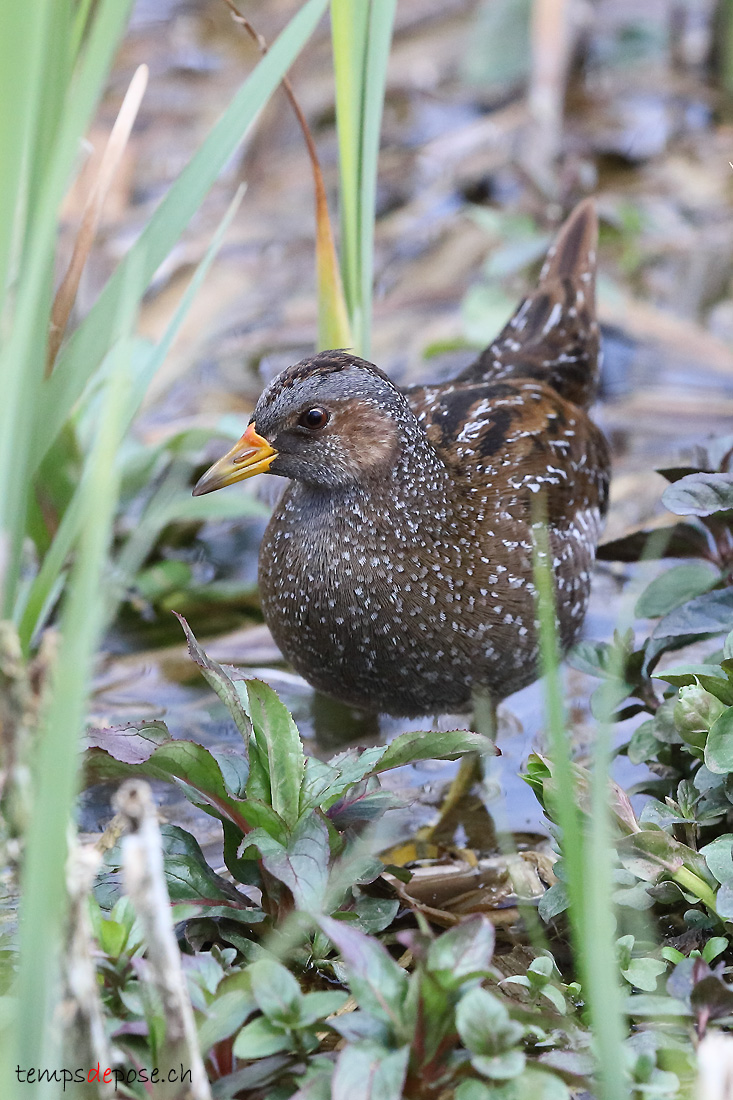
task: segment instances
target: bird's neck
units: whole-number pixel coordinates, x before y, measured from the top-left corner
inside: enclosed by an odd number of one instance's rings
[[[425,436],[420,426],[415,422],[413,430],[406,434],[397,460],[379,476],[373,476],[363,483],[356,481],[348,485],[327,489],[294,481],[286,494],[287,508],[291,515],[307,524],[337,522],[340,517],[351,517],[378,528],[406,528],[427,533],[433,526],[445,533],[445,525],[453,521],[455,487],[450,473]]]

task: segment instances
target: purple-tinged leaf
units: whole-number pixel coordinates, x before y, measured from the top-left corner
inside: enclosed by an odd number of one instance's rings
[[[224,781],[221,768],[211,753],[196,742],[171,739],[153,742],[144,734],[135,742],[135,729],[127,727],[118,748],[115,729],[92,731],[93,746],[83,755],[87,782],[101,782],[143,775],[168,782],[177,781],[191,801],[213,815],[232,822],[245,834],[251,828],[243,813],[244,803],[232,797]],[[242,756],[241,765],[243,779],[246,762]],[[138,763],[128,762],[133,755],[139,759]]]
[[[408,987],[407,974],[392,958],[380,942],[342,921],[337,921],[329,917],[321,917],[319,921],[321,928],[340,952],[347,971],[351,990],[360,1007],[377,1018],[389,1023],[399,1031],[402,1015],[402,1010]]]
[[[256,847],[260,852],[265,869],[290,890],[297,908],[310,913],[322,912],[328,880],[330,853],[329,834],[326,826],[317,814],[313,813],[302,818],[293,832],[286,846],[261,829],[248,835],[243,843],[246,848]]]
[[[170,733],[163,722],[150,722],[142,725],[133,724],[106,728],[102,727],[89,729],[86,739],[88,746],[102,748],[119,761],[130,764],[138,764],[147,761],[157,746],[172,740]]]
[[[464,920],[456,926],[440,935],[429,947],[427,957],[427,969],[438,975],[442,985],[451,988],[456,988],[470,976],[484,973],[489,968],[494,950],[495,936],[493,924],[483,915],[477,914]]]

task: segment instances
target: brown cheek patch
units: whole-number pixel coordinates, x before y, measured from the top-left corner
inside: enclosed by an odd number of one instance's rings
[[[371,474],[390,468],[396,459],[399,448],[398,427],[388,414],[359,400],[350,400],[342,403],[332,422],[334,430],[338,433],[345,464],[354,474]]]

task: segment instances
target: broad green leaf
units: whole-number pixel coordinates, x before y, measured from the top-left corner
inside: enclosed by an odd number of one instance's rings
[[[495,938],[494,927],[486,917],[478,914],[463,921],[455,927],[441,934],[429,947],[426,964],[428,970],[438,976],[442,985],[448,988],[456,988],[469,977],[486,972],[492,960]]]
[[[630,960],[628,966],[621,971],[623,976],[629,984],[646,992],[655,992],[658,979],[667,969],[665,962],[652,958],[635,958]]]
[[[705,859],[710,870],[719,883],[733,886],[733,834],[727,833],[717,838],[700,849],[700,853]]]
[[[685,635],[706,634],[729,632],[733,623],[733,586],[722,590],[710,592],[697,597],[664,617],[653,632],[655,638]]]
[[[682,1001],[670,996],[643,993],[629,996],[626,1001],[626,1011],[631,1018],[678,1017],[687,1017],[692,1015],[692,1011]]]
[[[263,1058],[291,1048],[292,1040],[288,1033],[275,1025],[267,1017],[263,1016],[257,1018],[244,1026],[235,1040],[233,1046],[233,1052],[236,1057],[243,1060],[251,1060]]]
[[[288,710],[271,688],[261,681],[235,676],[234,682],[252,723],[260,762],[266,771],[270,789],[271,805],[274,810],[291,829],[298,820],[300,796],[305,767],[305,758],[299,733]]]
[[[711,678],[720,678],[721,669],[718,664],[696,663],[687,663],[664,669],[660,672],[653,673],[653,678],[662,680],[676,687],[689,686],[704,677]]]
[[[637,764],[645,762],[655,756],[659,749],[660,742],[655,735],[653,721],[649,719],[638,726],[632,735],[627,747],[627,757],[632,764]]]
[[[491,1058],[509,1051],[522,1037],[524,1030],[522,1025],[511,1019],[505,1003],[487,990],[477,986],[462,997],[456,1009],[456,1027],[464,1044],[471,1054]]]
[[[250,978],[247,971],[238,971],[225,976],[217,988],[216,993],[202,1015],[197,1018],[197,1026],[200,1052],[205,1056],[214,1045],[231,1036],[240,1029],[246,1020],[256,1010],[257,1005],[250,986]]]
[[[446,732],[430,731],[405,733],[396,737],[387,747],[371,771],[375,774],[421,760],[438,759],[454,760],[472,751],[484,755],[497,755],[497,748],[491,739],[483,735],[464,730]]]
[[[378,820],[387,810],[403,807],[403,801],[389,791],[379,789],[377,777],[373,777],[353,786],[327,811],[328,818],[341,833],[359,823]]]
[[[570,1100],[571,1094],[566,1084],[559,1076],[529,1063],[520,1075],[502,1083],[489,1086],[479,1081],[466,1081],[461,1083],[456,1091],[456,1100]]]
[[[720,572],[710,562],[700,561],[675,566],[668,569],[649,584],[638,599],[635,610],[636,616],[642,618],[656,618],[667,614],[687,601],[708,591],[720,582]]]
[[[308,1027],[313,1025],[317,1022],[328,1018],[344,1006],[349,999],[349,994],[337,991],[317,991],[304,994],[301,1005],[298,1026],[303,1027]]]
[[[291,890],[297,909],[318,914],[323,908],[328,880],[330,853],[329,836],[327,827],[317,814],[313,812],[300,819],[286,845],[280,843],[262,829],[248,834],[243,843],[245,850],[253,845],[260,851],[263,864],[267,871]]]
[[[410,1052],[410,1046],[403,1046],[394,1051],[371,1040],[362,1040],[347,1044],[339,1054],[334,1070],[332,1082],[331,1100],[401,1100]]]
[[[218,875],[209,867],[198,843],[192,835],[179,827],[169,824],[161,826],[165,874],[171,901],[196,900],[200,902],[224,902],[245,908],[251,905],[249,899],[240,894],[229,882]]]
[[[526,1056],[523,1051],[513,1050],[505,1053],[492,1056],[476,1055],[471,1058],[471,1063],[476,1070],[485,1076],[497,1080],[504,1080],[518,1077],[524,1071],[526,1064]]]
[[[204,677],[225,706],[242,736],[245,756],[248,756],[249,741],[253,731],[250,717],[243,706],[238,692],[231,678],[218,663],[212,660],[199,645],[187,622],[182,615],[174,612],[184,631],[187,641],[189,654],[201,670]]]
[[[349,979],[349,986],[361,1009],[399,1029],[401,1022],[403,1005],[407,993],[408,981],[405,971],[395,962],[377,939],[368,936],[344,922],[321,916],[319,922],[320,926],[341,954]]]
[[[567,660],[572,667],[593,676],[600,677],[606,677],[612,671],[614,675],[618,674],[617,662],[612,655],[614,650],[607,642],[601,642],[581,641],[572,647],[568,654]]]
[[[711,516],[718,512],[733,509],[733,475],[725,473],[710,473],[700,472],[687,475],[666,488],[661,500],[667,509],[679,515]]]
[[[354,785],[369,777],[406,764],[428,759],[456,759],[470,752],[497,755],[496,746],[488,737],[465,730],[445,732],[432,731],[412,732],[397,736],[388,746],[375,746],[358,752],[353,748],[337,755],[327,764],[309,758],[306,763],[301,799],[301,814],[315,805],[328,810]]]
[[[711,772],[719,774],[733,772],[733,707],[728,707],[717,719],[710,728],[705,745],[705,764]]]
[[[647,882],[656,883],[664,874],[672,874],[684,867],[702,879],[704,883],[709,883],[710,877],[706,862],[700,854],[660,829],[651,829],[637,832],[623,838],[616,844],[621,864],[639,878]]]
[[[269,957],[261,957],[248,967],[252,992],[259,1008],[268,1019],[280,1027],[284,1028],[296,1026],[300,1017],[303,995],[295,978],[286,967]]]

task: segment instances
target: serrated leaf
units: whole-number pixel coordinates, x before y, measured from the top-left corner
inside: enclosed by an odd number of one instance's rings
[[[244,815],[245,803],[232,797],[225,782],[219,765],[209,750],[195,742],[170,738],[166,741],[151,740],[147,734],[150,728],[145,726],[138,743],[133,744],[136,727],[126,727],[118,744],[116,729],[90,731],[88,738],[91,744],[83,756],[87,781],[100,782],[140,775],[169,782],[178,781],[190,801],[212,815],[232,822],[245,834],[250,827]],[[137,756],[139,762],[129,763],[118,757],[118,753],[124,757]],[[242,767],[246,764],[242,757]]]
[[[358,752],[352,748],[337,755],[327,765],[307,759],[301,797],[301,813],[316,805],[328,810],[355,784],[388,770],[412,763],[430,759],[454,759],[471,752],[496,755],[498,751],[493,741],[483,735],[464,730],[443,732],[435,731],[410,732],[398,736],[386,746],[375,746]]]
[[[411,763],[426,760],[454,760],[472,751],[484,755],[498,755],[498,749],[492,740],[486,736],[465,730],[456,730],[447,732],[433,731],[409,732],[398,736],[391,741],[373,768],[371,773],[375,774]]]
[[[249,716],[245,710],[232,680],[220,665],[208,656],[198,643],[185,618],[176,612],[172,612],[180,622],[186,637],[189,654],[201,670],[204,677],[226,708],[242,736],[245,756],[248,754],[250,737],[253,731]]]
[[[712,473],[700,472],[687,475],[666,488],[662,496],[662,501],[666,508],[678,515],[710,516],[722,511],[733,509],[733,475],[725,473]]]

